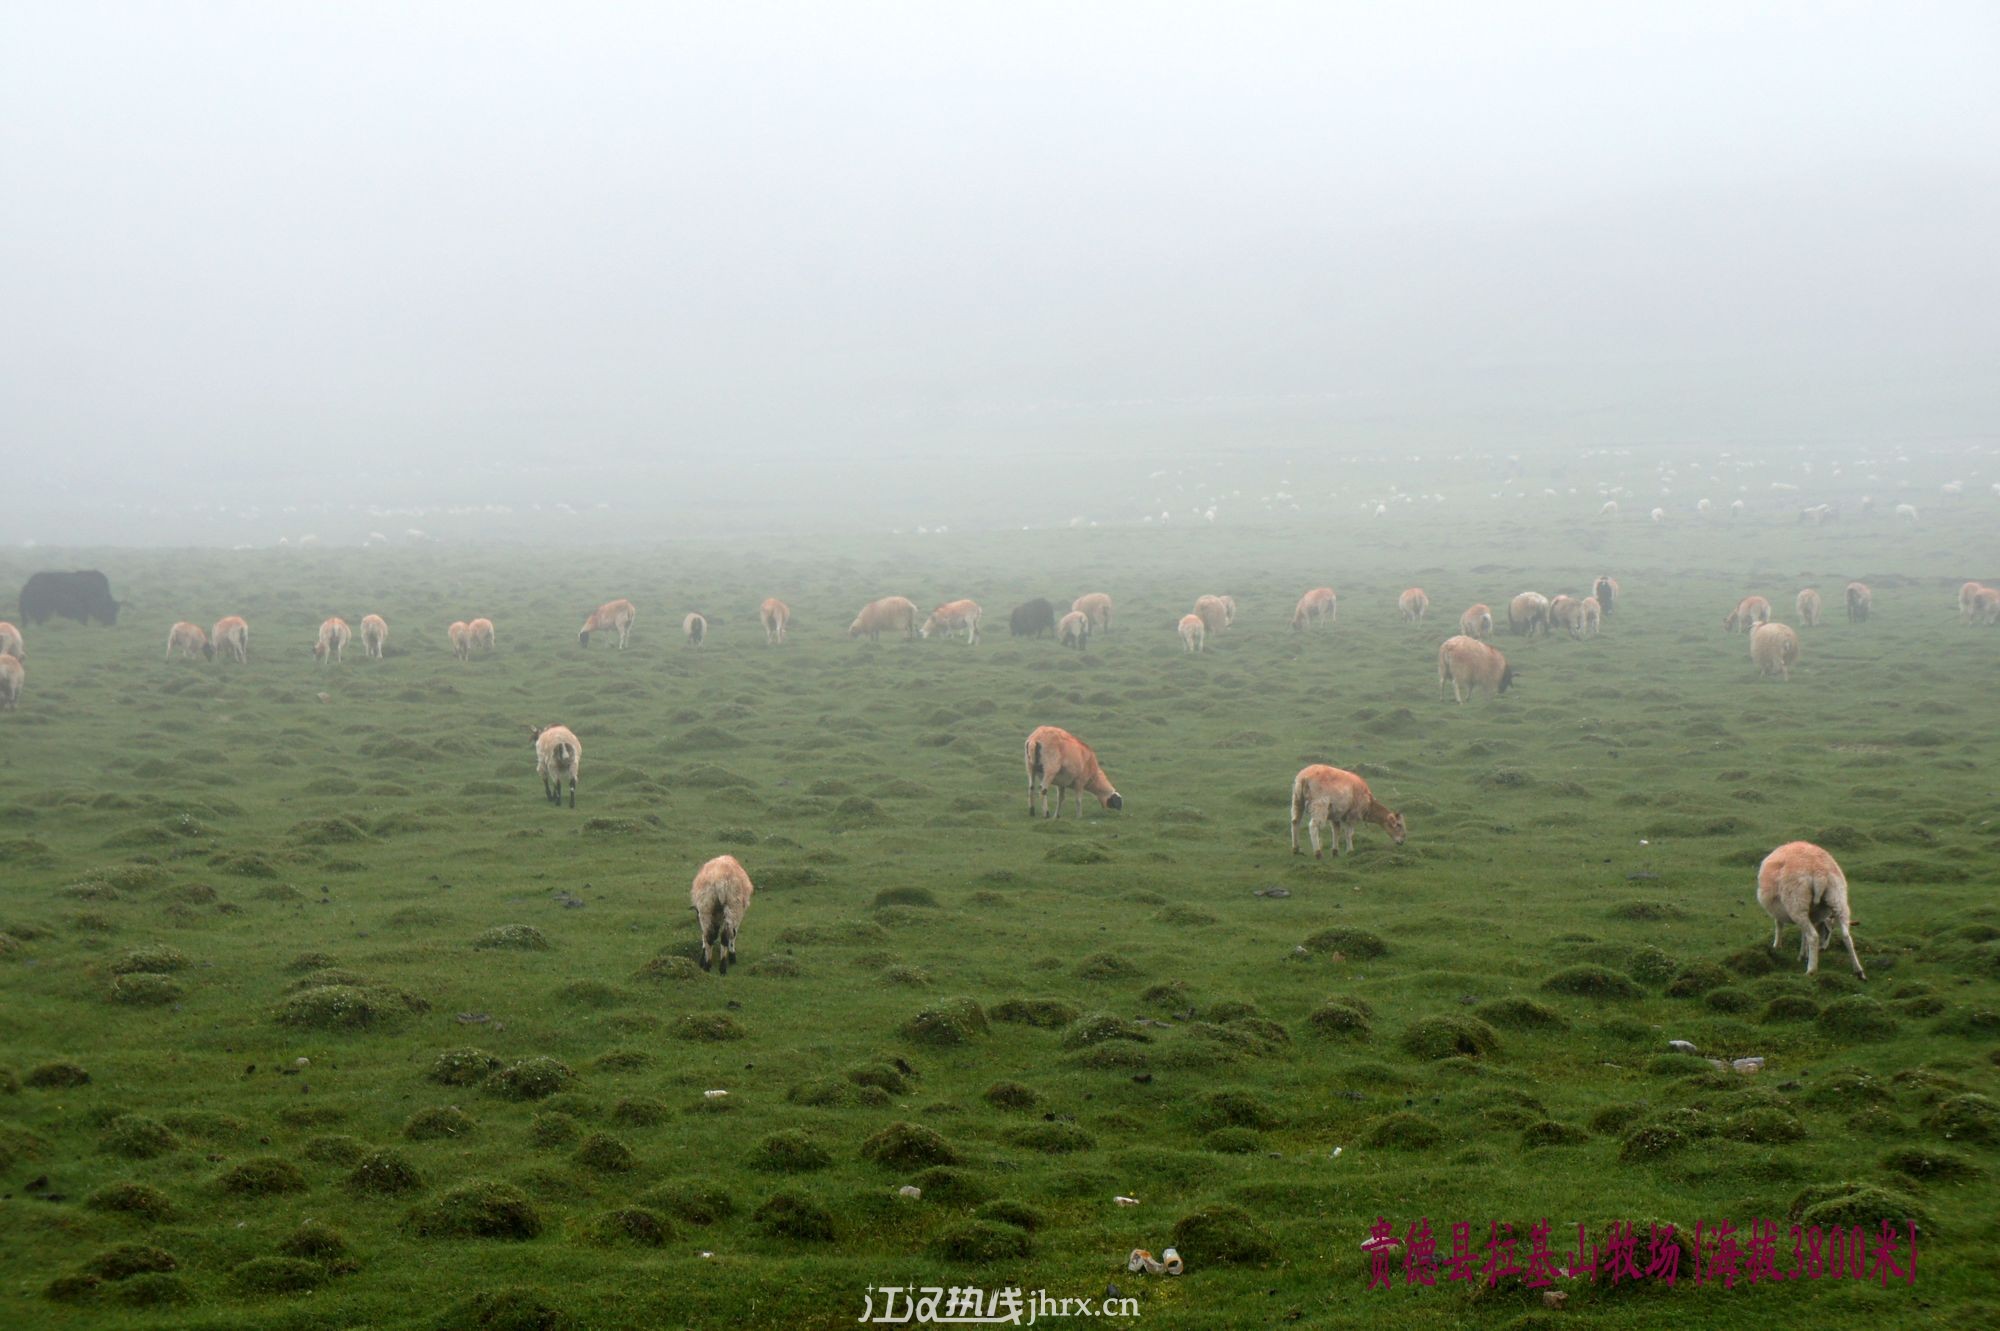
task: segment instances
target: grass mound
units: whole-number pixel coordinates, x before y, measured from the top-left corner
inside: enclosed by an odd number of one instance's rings
[[[1406,1111],[1397,1111],[1378,1121],[1369,1128],[1363,1140],[1369,1145],[1377,1148],[1418,1150],[1431,1148],[1442,1144],[1443,1134],[1436,1124],[1426,1117]]]
[[[472,947],[481,950],[508,950],[541,951],[549,950],[550,945],[543,933],[536,927],[523,924],[510,924],[490,928],[477,935],[472,942]]]
[[[1008,1139],[1015,1144],[1045,1154],[1067,1154],[1095,1149],[1096,1141],[1091,1134],[1069,1123],[1059,1122],[1046,1122],[1015,1130]]]
[[[357,1192],[385,1196],[397,1196],[422,1191],[424,1180],[413,1164],[401,1152],[391,1149],[378,1149],[367,1152],[356,1164],[347,1179],[348,1187]]]
[[[428,1080],[442,1085],[455,1086],[473,1085],[483,1081],[501,1065],[498,1058],[482,1049],[467,1047],[444,1051],[435,1058],[425,1075]]]
[[[84,1205],[94,1210],[130,1215],[152,1224],[173,1219],[177,1213],[176,1206],[167,1194],[149,1185],[128,1180],[109,1184],[95,1190],[86,1197]]]
[[[1816,1020],[1821,1030],[1837,1039],[1856,1042],[1871,1042],[1894,1038],[1900,1029],[1900,1023],[1894,1012],[1878,1000],[1862,995],[1855,994],[1836,998],[1820,1010]]]
[[[2000,1145],[2000,1105],[1982,1094],[1966,1093],[1943,1100],[1925,1120],[1925,1126],[1949,1140],[1976,1142],[1987,1146]]]
[[[305,1191],[308,1185],[303,1173],[290,1160],[274,1156],[250,1158],[232,1167],[219,1176],[218,1183],[223,1191],[235,1196],[250,1197],[275,1195]]]
[[[1323,1004],[1308,1016],[1308,1025],[1315,1034],[1327,1037],[1360,1040],[1367,1040],[1372,1035],[1372,1026],[1367,1011],[1350,1000],[1334,999]]]
[[[988,1103],[1005,1110],[1028,1110],[1040,1103],[1041,1097],[1039,1092],[1022,1083],[1002,1080],[988,1087],[981,1097]]]
[[[788,1129],[766,1136],[752,1153],[749,1160],[750,1167],[770,1172],[785,1173],[807,1173],[830,1167],[833,1161],[830,1152],[806,1133],[796,1129]]]
[[[1644,992],[1630,976],[1599,965],[1578,965],[1563,969],[1547,977],[1541,987],[1551,992],[1602,1000],[1629,1000],[1644,997]]]
[[[947,1227],[934,1241],[933,1246],[940,1256],[950,1261],[973,1263],[990,1263],[1012,1258],[1025,1258],[1032,1252],[1032,1239],[1027,1231],[1016,1226],[988,1220],[974,1219]]]
[[[767,1236],[802,1242],[830,1242],[836,1237],[833,1216],[826,1208],[811,1200],[791,1194],[781,1193],[768,1198],[752,1215],[751,1224]]]
[[[267,1256],[252,1259],[232,1269],[231,1280],[240,1290],[253,1295],[270,1295],[304,1293],[315,1289],[329,1277],[326,1268],[322,1263],[301,1258],[278,1256]]]
[[[402,1130],[402,1135],[409,1140],[418,1141],[458,1138],[470,1135],[474,1127],[474,1121],[456,1106],[435,1106],[418,1111],[407,1119]]]
[[[679,1236],[672,1223],[655,1211],[639,1206],[627,1206],[604,1212],[592,1218],[585,1228],[585,1241],[600,1246],[627,1246],[658,1249]]]
[[[1549,1030],[1566,1028],[1569,1024],[1568,1019],[1555,1009],[1534,1000],[1520,997],[1511,997],[1485,1003],[1473,1009],[1473,1014],[1493,1026],[1519,1030]]]
[[[517,1102],[543,1100],[572,1086],[577,1078],[573,1070],[559,1060],[546,1056],[533,1056],[519,1061],[491,1074],[484,1083],[486,1091]]]
[[[297,1028],[324,1031],[349,1031],[398,1028],[414,1015],[428,1010],[427,1002],[394,988],[326,985],[303,989],[281,1002],[273,1014],[279,1024]]]
[[[1403,1049],[1420,1058],[1438,1060],[1456,1056],[1481,1057],[1493,1055],[1500,1050],[1500,1037],[1491,1026],[1476,1018],[1448,1015],[1437,1015],[1421,1019],[1407,1028],[1401,1040]]]
[[[124,1243],[98,1251],[83,1262],[81,1270],[102,1280],[117,1281],[142,1273],[171,1272],[179,1269],[179,1260],[170,1252],[157,1246],[134,1243]]]
[[[1190,1266],[1197,1270],[1205,1267],[1234,1265],[1263,1266],[1277,1261],[1280,1254],[1276,1239],[1245,1210],[1231,1204],[1216,1204],[1182,1215],[1171,1229],[1172,1244]]]
[[[1014,1024],[1020,1024],[1046,1029],[1053,1029],[1068,1026],[1079,1018],[1081,1011],[1076,1005],[1054,998],[1007,999],[993,1006],[988,1014],[993,1021]]]
[[[916,1043],[944,1047],[962,1045],[987,1034],[989,1029],[986,1013],[976,1001],[968,997],[958,997],[943,1000],[921,1010],[902,1026],[902,1035]]]
[[[1341,927],[1335,927],[1318,931],[1305,939],[1302,945],[1308,952],[1324,955],[1337,953],[1349,960],[1375,959],[1384,955],[1388,952],[1387,944],[1377,935],[1361,929]]]
[[[425,1238],[479,1238],[512,1241],[529,1241],[541,1233],[544,1225],[535,1206],[525,1193],[512,1185],[491,1180],[475,1179],[456,1187],[434,1201],[410,1212],[404,1224],[408,1233]]]
[[[135,1114],[124,1114],[112,1119],[100,1138],[99,1145],[104,1152],[130,1159],[151,1159],[180,1149],[181,1142],[163,1123],[149,1117]]]
[[[710,1181],[701,1179],[682,1179],[660,1185],[643,1194],[639,1201],[686,1223],[703,1226],[713,1225],[731,1217],[736,1211],[734,1200],[726,1189]]]
[[[906,1121],[895,1121],[865,1140],[861,1148],[862,1158],[896,1169],[913,1170],[933,1165],[949,1165],[959,1163],[960,1155],[941,1134],[928,1127]]]
[[[602,1173],[628,1173],[638,1169],[638,1158],[629,1145],[614,1135],[602,1132],[594,1132],[585,1137],[571,1157],[582,1167]]]
[[[452,1306],[438,1324],[438,1331],[563,1331],[572,1324],[556,1303],[539,1290],[523,1287],[505,1287],[478,1292]]]

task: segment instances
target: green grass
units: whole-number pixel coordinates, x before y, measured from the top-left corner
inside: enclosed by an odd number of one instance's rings
[[[1917,1290],[1825,1282],[1651,1298],[1580,1286],[1564,1316],[1599,1327],[1990,1323],[2000,1035],[2000,747],[1991,712],[2000,635],[1955,624],[1956,583],[1999,566],[1990,515],[1971,507],[1909,531],[1882,517],[1837,529],[1506,523],[1249,531],[1110,531],[577,550],[7,554],[0,586],[36,567],[102,566],[133,605],[118,628],[30,627],[23,703],[0,727],[0,1326],[315,1327],[531,1324],[552,1306],[568,1325],[851,1326],[870,1283],[1017,1284],[1075,1298],[1118,1282],[1151,1327],[1500,1325],[1540,1307],[1516,1292],[1363,1292],[1360,1244],[1374,1219],[1488,1220],[1748,1222],[1878,1205],[1852,1181],[1928,1218]],[[1513,693],[1456,706],[1436,688],[1435,648],[1469,602],[1584,588],[1599,570],[1619,575],[1625,595],[1599,641],[1500,641],[1522,674]],[[1757,859],[1792,837],[1824,838],[1850,872],[1866,986],[1832,952],[1810,981],[1752,901]],[[1404,847],[1364,826],[1352,857],[1320,864],[1287,853],[1288,782],[1314,760],[1360,769],[1410,826]],[[1046,721],[1091,741],[1127,802],[1123,814],[1029,820],[1020,740]],[[1808,633],[1792,682],[1760,681],[1720,616],[1752,589],[1781,609],[1810,581],[1834,620]],[[702,860],[728,850],[759,884],[728,977],[700,972],[687,885]],[[888,591],[985,604],[981,645],[847,641],[853,609]],[[1102,589],[1118,599],[1116,628],[1081,655],[1005,636],[1015,601]],[[160,661],[167,624],[239,611],[252,623],[249,666]],[[316,669],[308,650],[320,617],[373,610],[392,624],[389,659]],[[560,720],[585,746],[576,810],[544,804],[526,727]],[[1187,657],[1172,622],[1203,591],[1237,595],[1240,623]],[[630,649],[575,646],[584,612],[618,594],[641,607]],[[1341,592],[1339,624],[1303,637],[1285,627],[1296,594],[1323,581]],[[443,626],[482,613],[497,622],[499,650],[461,665],[448,655]],[[1178,1281],[1125,1274],[1124,1254],[1181,1240],[1191,1269]],[[769,593],[795,606],[794,642],[766,650],[754,608]],[[1847,626],[1837,590],[1852,575],[1874,583],[1875,619]],[[1666,1049],[1769,1059],[1753,1080]],[[677,620],[692,607],[712,616],[708,646],[684,649]],[[1425,585],[1434,618],[1402,626],[1395,597]]]

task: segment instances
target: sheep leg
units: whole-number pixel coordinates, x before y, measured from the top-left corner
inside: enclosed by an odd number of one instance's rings
[[[572,773],[569,783],[569,807],[574,810],[576,801],[576,778]]]
[[[1322,820],[1315,814],[1309,816],[1308,829],[1313,852],[1313,858],[1317,861],[1322,858],[1322,839],[1321,834]]]
[[[1819,953],[1819,935],[1817,929],[1808,922],[1802,929],[1803,941],[1807,956],[1806,975],[1813,975],[1816,971]]]
[[[1839,921],[1839,932],[1858,978],[1865,981],[1866,976],[1855,949],[1848,923],[1844,919]]]

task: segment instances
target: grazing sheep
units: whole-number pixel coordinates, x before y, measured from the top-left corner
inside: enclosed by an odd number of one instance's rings
[[[935,633],[947,639],[956,633],[964,632],[968,646],[977,644],[983,611],[977,603],[968,599],[961,599],[943,604],[934,609],[919,630],[919,636],[927,640]]]
[[[1857,977],[1867,979],[1851,937],[1852,918],[1846,877],[1830,853],[1812,843],[1796,841],[1778,847],[1763,860],[1758,871],[1756,901],[1774,919],[1773,950],[1780,946],[1783,928],[1789,923],[1801,928],[1801,957],[1806,961],[1806,974],[1815,973],[1821,949],[1830,945],[1836,929],[1843,940]]]
[[[1971,615],[1971,622],[1985,626],[2000,625],[2000,589],[1983,586],[1974,599]]]
[[[1448,682],[1458,702],[1462,705],[1468,692],[1483,690],[1494,696],[1505,693],[1517,676],[1500,651],[1470,636],[1460,635],[1446,640],[1439,652],[1439,680],[1441,689]]]
[[[1209,633],[1219,633],[1228,626],[1229,618],[1227,608],[1222,598],[1214,595],[1203,595],[1194,602],[1193,613],[1200,618]]]
[[[1704,497],[1698,501],[1696,506],[1697,512],[1705,515],[1711,513],[1713,506],[1710,499]]]
[[[19,699],[23,691],[25,682],[25,671],[20,659],[11,653],[0,653],[0,707],[10,711],[17,710]]]
[[[1918,520],[1918,512],[1914,506],[1907,503],[1899,503],[1894,510],[1895,516],[1906,520],[1913,524]]]
[[[1010,637],[1038,637],[1046,633],[1054,635],[1057,623],[1054,605],[1045,598],[1034,598],[1016,607],[1010,614]]]
[[[1086,650],[1091,630],[1091,621],[1085,611],[1073,610],[1062,617],[1057,630],[1057,638],[1060,645],[1072,647],[1080,651]]]
[[[1237,601],[1232,595],[1225,594],[1218,597],[1223,606],[1225,614],[1224,619],[1224,627],[1231,627],[1237,614]]]
[[[1494,619],[1490,607],[1484,603],[1475,603],[1462,614],[1459,624],[1461,635],[1480,640],[1492,638],[1494,631]]]
[[[1548,620],[1551,625],[1563,628],[1573,639],[1580,636],[1582,625],[1582,602],[1577,598],[1564,594],[1559,594],[1550,601]]]
[[[382,660],[388,634],[388,627],[385,620],[379,615],[371,613],[362,619],[360,629],[365,657]]]
[[[1617,580],[1609,575],[1599,575],[1594,581],[1591,594],[1598,600],[1602,609],[1603,618],[1607,620],[1613,616],[1617,600],[1621,590]]]
[[[1822,598],[1815,588],[1805,588],[1797,594],[1795,605],[1802,627],[1816,627],[1820,625],[1822,612]]]
[[[1079,597],[1073,602],[1072,611],[1084,613],[1087,618],[1091,632],[1108,632],[1113,610],[1112,598],[1106,593],[1090,593]]]
[[[198,625],[182,620],[172,626],[164,655],[170,660],[178,651],[190,660],[199,655],[206,659],[213,659],[214,649],[205,631]]]
[[[544,783],[545,796],[552,804],[561,805],[563,781],[567,778],[569,794],[569,808],[575,808],[577,778],[580,767],[581,746],[576,736],[564,725],[530,727],[535,749],[537,771]]]
[[[697,916],[702,950],[701,967],[705,972],[713,965],[722,976],[736,960],[736,939],[755,888],[740,862],[733,856],[725,854],[711,859],[702,866],[693,880],[690,897]]]
[[[1619,506],[1616,500],[1609,500],[1602,505],[1599,511],[1600,518],[1617,518],[1619,511]]]
[[[1958,597],[1959,623],[1964,624],[1972,622],[1974,605],[1980,592],[1985,589],[1983,584],[1976,581],[1967,581],[1959,588]],[[0,650],[5,650],[5,635],[10,625],[0,624]]]
[[[1865,622],[1869,618],[1872,607],[1872,591],[1863,583],[1856,581],[1849,583],[1846,588],[1846,605],[1849,622]]]
[[[1583,599],[1580,604],[1581,616],[1581,632],[1583,637],[1596,637],[1601,631],[1603,613],[1601,604],[1596,596],[1590,596]]]
[[[765,599],[760,605],[760,620],[767,635],[767,646],[781,644],[785,641],[791,612],[788,605],[774,597]]]
[[[493,623],[490,619],[482,617],[470,621],[467,626],[468,650],[491,651],[495,646],[495,631]]]
[[[1756,626],[1750,637],[1750,654],[1760,676],[1775,675],[1788,682],[1790,670],[1798,660],[1800,644],[1796,631],[1781,623],[1767,623]]]
[[[1756,626],[1769,622],[1772,614],[1772,608],[1768,600],[1760,595],[1751,595],[1743,598],[1736,607],[1722,622],[1726,632],[1751,632]]]
[[[1523,592],[1512,599],[1509,605],[1508,616],[1511,632],[1515,635],[1533,636],[1537,633],[1546,634],[1549,630],[1549,614],[1550,602],[1546,597],[1534,592]]]
[[[344,619],[336,616],[325,620],[320,627],[313,653],[316,659],[322,662],[330,659],[338,665],[344,658],[344,648],[351,641],[352,631]]]
[[[216,622],[211,635],[211,643],[214,651],[241,664],[247,663],[247,648],[248,634],[247,621],[240,616],[230,615]]]
[[[1426,618],[1429,607],[1429,599],[1421,587],[1412,587],[1404,591],[1399,598],[1399,613],[1405,623],[1416,623]]]
[[[890,596],[875,600],[864,606],[850,626],[849,635],[851,639],[866,636],[872,641],[878,641],[884,631],[901,630],[906,638],[915,639],[917,629],[917,609],[913,602],[903,596]]]
[[[1321,828],[1331,826],[1331,848],[1336,856],[1352,853],[1354,832],[1363,822],[1381,825],[1395,844],[1402,845],[1406,837],[1405,820],[1374,797],[1366,781],[1354,772],[1316,763],[1302,768],[1295,777],[1290,800],[1290,829],[1292,853],[1301,854],[1298,833],[1301,820],[1306,819],[1314,860],[1322,858]]]
[[[12,622],[0,621],[0,654],[12,655],[18,660],[25,660],[24,642],[20,631]]]
[[[1730,514],[1733,519],[1740,518],[1745,510],[1745,505],[1743,499],[1733,500],[1730,506]]]
[[[683,624],[684,635],[690,647],[699,648],[703,643],[707,629],[707,621],[700,613],[691,612],[684,617]]]
[[[448,628],[447,633],[452,656],[461,661],[469,659],[469,626],[463,621],[454,621]]]
[[[1333,589],[1326,587],[1317,587],[1303,594],[1296,606],[1291,621],[1293,631],[1300,631],[1324,623],[1337,622],[1337,596]]]
[[[1666,517],[1665,510],[1659,506],[1651,510],[1650,518],[1652,522],[1658,524],[1664,522]]]
[[[616,631],[620,651],[626,646],[636,615],[636,609],[628,599],[620,598],[602,605],[587,618],[578,635],[579,646],[587,648],[592,633]]]
[[[1078,818],[1083,816],[1082,799],[1085,791],[1095,796],[1103,808],[1122,810],[1123,802],[1090,747],[1064,729],[1044,725],[1031,732],[1024,745],[1024,756],[1029,784],[1029,813],[1034,817],[1036,796],[1039,790],[1044,818],[1060,818],[1064,790],[1073,793]],[[1057,792],[1054,811],[1050,812],[1047,790],[1053,786]]]
[[[1178,632],[1186,652],[1192,653],[1205,651],[1206,626],[1201,616],[1191,613],[1182,617],[1178,625]]]

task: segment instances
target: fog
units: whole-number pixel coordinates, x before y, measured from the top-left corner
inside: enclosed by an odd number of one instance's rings
[[[307,529],[343,542],[385,525],[520,539],[716,531],[735,523],[808,530],[1140,521],[1150,473],[1220,461],[1253,490],[1330,458],[1390,460],[1443,449],[1546,456],[1562,480],[1589,485],[1581,449],[1811,456],[1898,448],[1962,459],[2000,437],[2000,12],[1988,4],[1334,5],[106,5],[10,6],[0,24],[0,413],[7,454],[4,541],[263,545]]]

